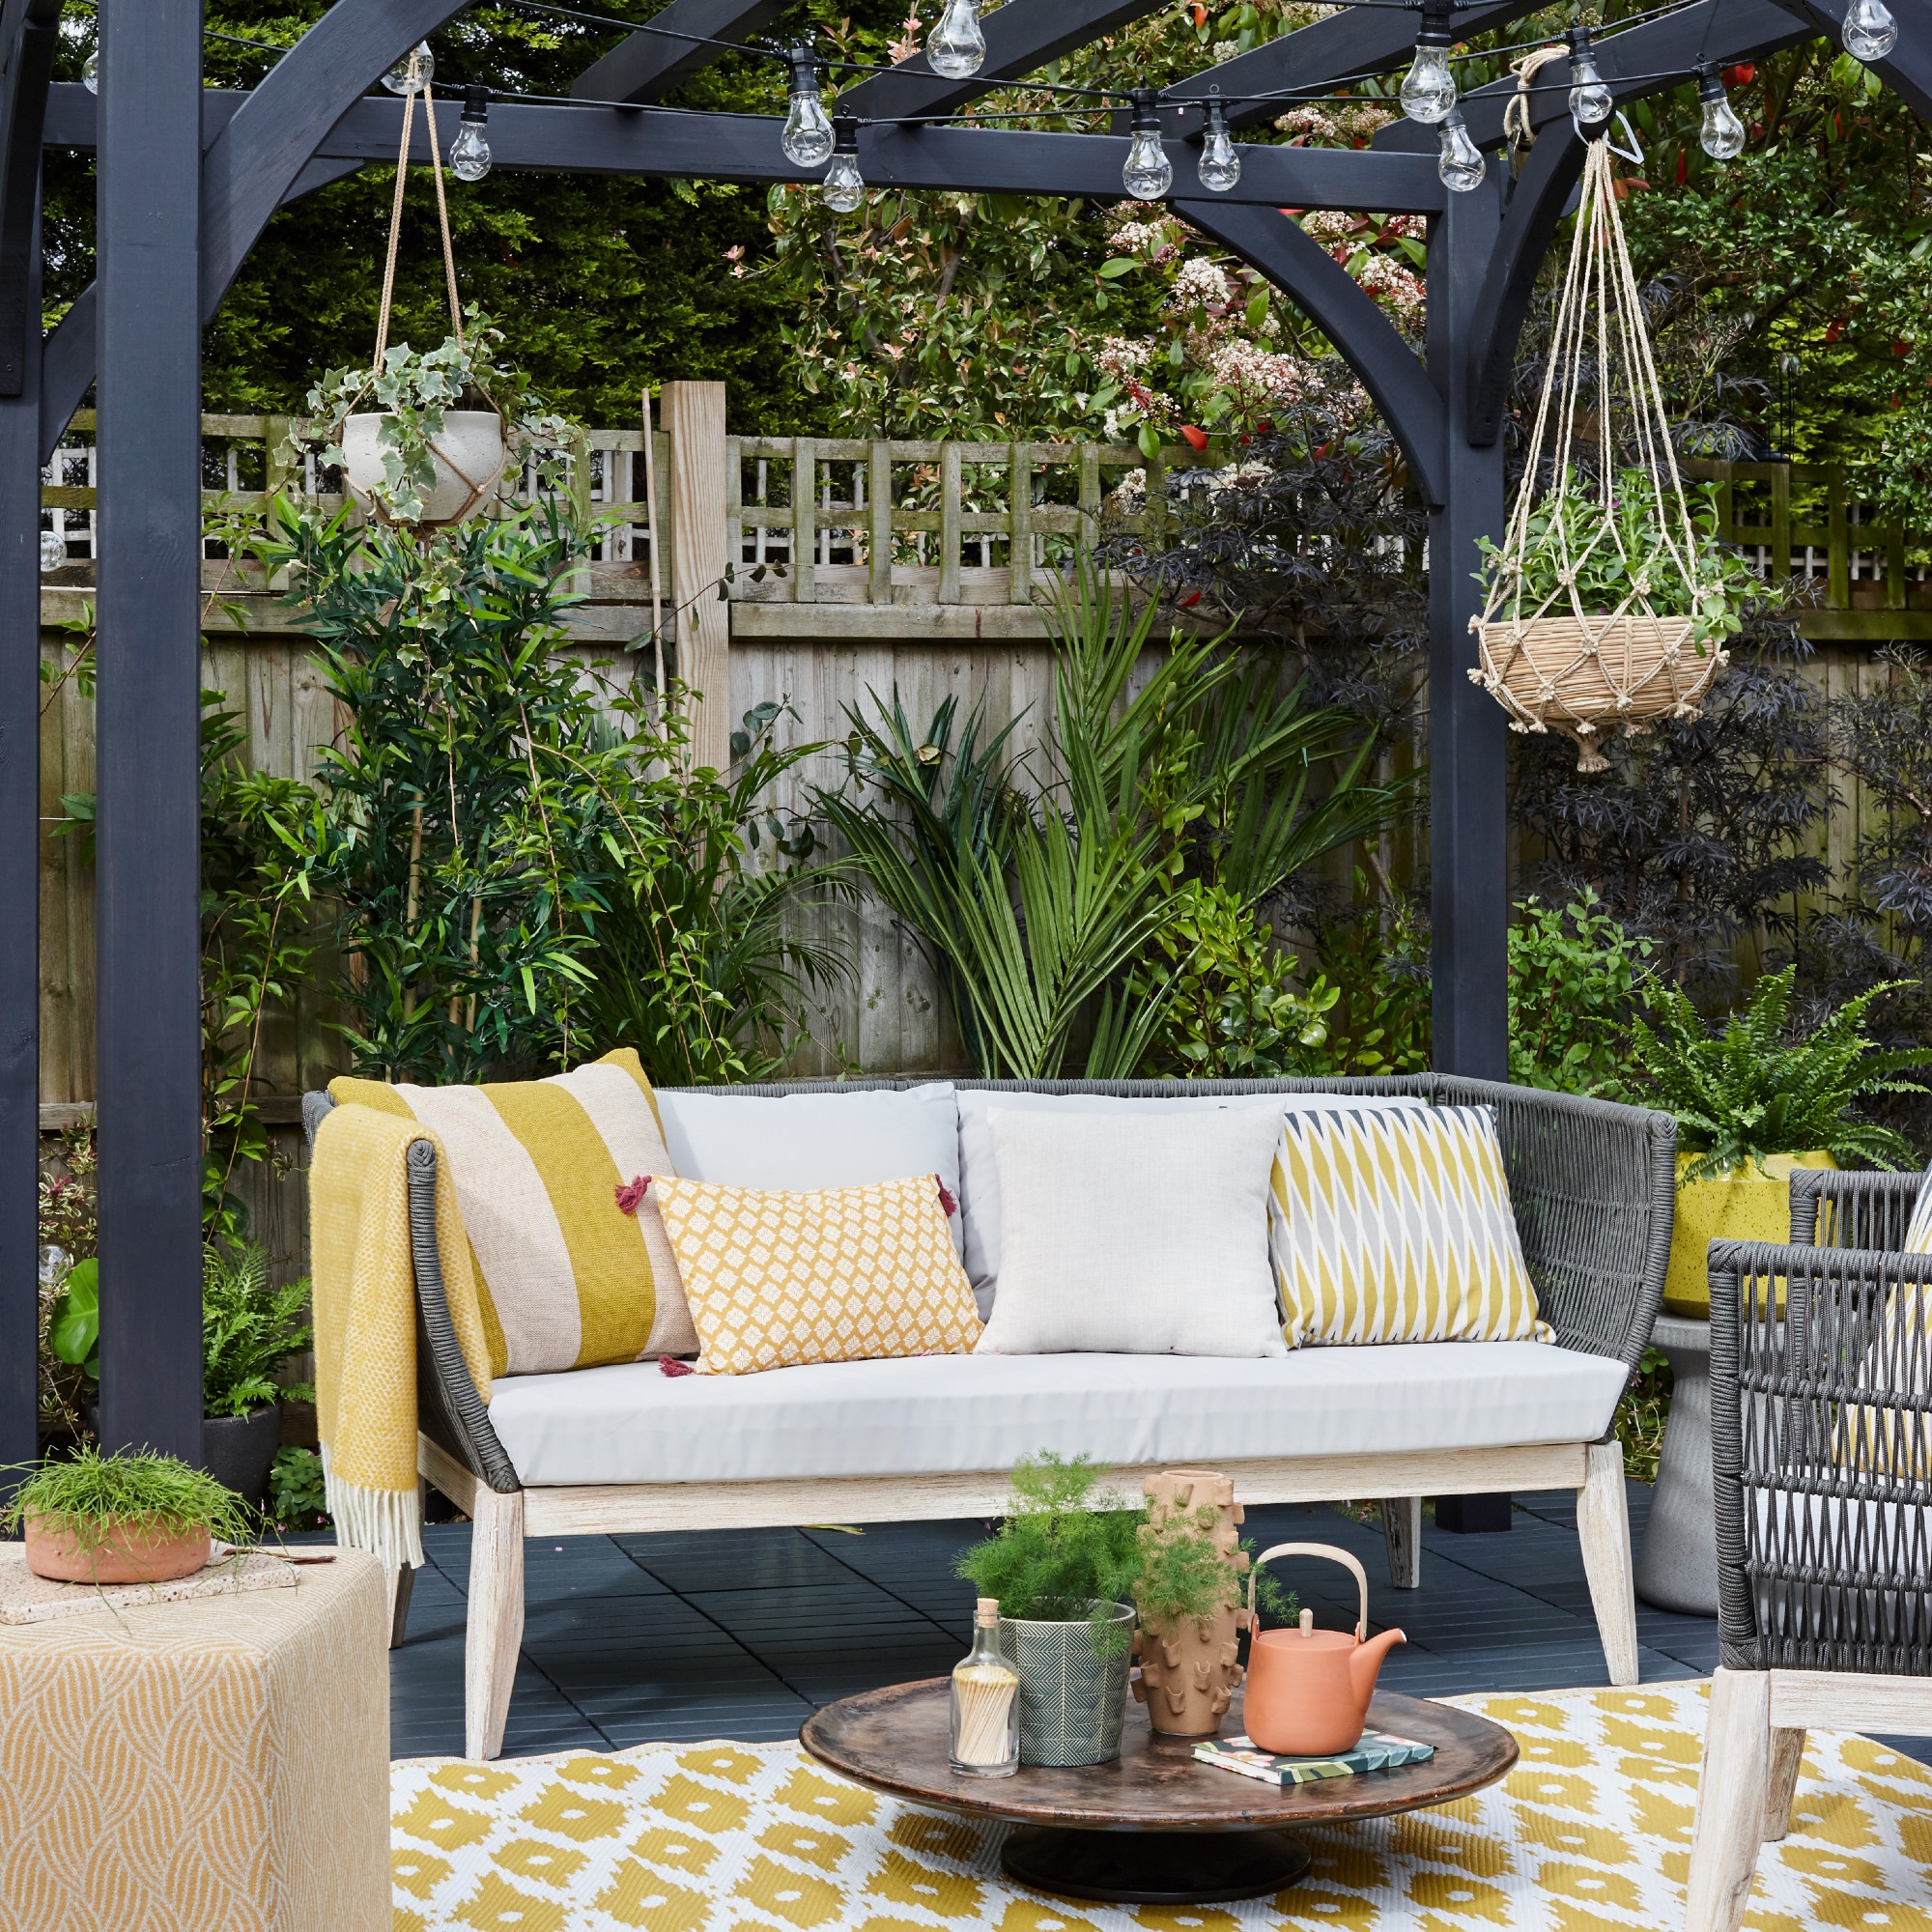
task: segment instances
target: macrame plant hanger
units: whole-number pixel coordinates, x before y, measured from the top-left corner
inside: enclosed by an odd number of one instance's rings
[[[1480,665],[1468,674],[1502,703],[1516,731],[1564,733],[1579,746],[1578,771],[1604,771],[1603,735],[1620,726],[1634,736],[1663,717],[1691,717],[1727,655],[1713,642],[1697,646],[1695,602],[1703,592],[1701,551],[1675,457],[1635,276],[1624,236],[1607,141],[1589,140],[1577,217],[1524,470],[1481,615],[1469,623],[1480,639]],[[1575,467],[1587,378],[1594,370],[1596,473],[1577,493],[1566,488]],[[1616,554],[1614,602],[1606,609],[1588,609],[1578,579],[1610,563]],[[1558,563],[1555,585],[1533,592],[1524,570],[1529,552],[1554,546]],[[1618,497],[1627,483],[1641,495],[1635,518]]]

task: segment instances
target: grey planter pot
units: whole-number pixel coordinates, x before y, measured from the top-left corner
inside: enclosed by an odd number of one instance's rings
[[[1001,1618],[998,1629],[999,1649],[1019,1676],[1019,1752],[1022,1765],[1068,1767],[1105,1762],[1118,1756],[1126,1703],[1135,1610],[1130,1604],[1114,1604],[1105,1621],[1111,1655],[1096,1650],[1094,1625],[1085,1610],[1076,1621],[1040,1621]]]
[[[1719,1610],[1710,1404],[1710,1321],[1665,1314],[1659,1318],[1651,1338],[1671,1364],[1674,1384],[1647,1530],[1634,1569],[1634,1593],[1650,1605],[1681,1613],[1715,1617]]]
[[[202,1439],[203,1462],[211,1474],[252,1505],[259,1506],[266,1500],[272,1463],[279,1444],[280,1406],[270,1404],[241,1417],[204,1417]]]

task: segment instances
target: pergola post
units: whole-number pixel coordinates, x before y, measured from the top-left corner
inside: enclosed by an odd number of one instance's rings
[[[1433,1061],[1439,1071],[1496,1080],[1507,1078],[1507,984],[1508,870],[1504,713],[1496,701],[1467,677],[1479,655],[1468,621],[1481,609],[1479,538],[1498,539],[1504,527],[1503,452],[1499,444],[1475,448],[1469,441],[1468,386],[1463,377],[1481,316],[1479,298],[1500,220],[1501,160],[1491,158],[1489,179],[1479,190],[1448,196],[1444,211],[1431,221],[1427,262],[1427,351],[1430,375],[1444,400],[1447,489],[1431,513],[1429,541]]]
[[[101,10],[98,171],[99,349],[97,1013],[102,1446],[145,1446],[199,1462],[201,1426],[201,1170],[199,959],[200,236],[202,80],[202,0],[126,0]]]

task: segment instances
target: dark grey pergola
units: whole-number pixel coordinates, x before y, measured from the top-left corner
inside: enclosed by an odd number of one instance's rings
[[[97,392],[99,447],[97,1002],[103,1440],[200,1457],[199,927],[200,335],[278,207],[397,151],[402,101],[368,90],[416,43],[464,12],[469,0],[339,0],[252,91],[204,89],[202,0],[106,0],[100,9],[99,93],[51,82],[63,0],[0,0],[0,1466],[36,1454],[40,472],[92,384]],[[1348,359],[1390,425],[1431,511],[1431,774],[1435,1064],[1444,1071],[1506,1076],[1505,714],[1468,680],[1478,540],[1504,527],[1501,412],[1535,277],[1584,159],[1560,88],[1528,96],[1540,136],[1514,185],[1493,161],[1480,190],[1448,194],[1436,176],[1435,130],[1400,121],[1361,152],[1245,145],[1236,189],[1208,197],[1179,155],[1170,206],[1293,298]],[[777,0],[674,0],[580,77],[570,103],[497,101],[488,131],[497,167],[782,183],[811,178],[782,156],[777,118],[666,110],[664,93],[779,12]],[[1153,0],[1012,0],[983,18],[987,57],[970,80],[945,80],[919,56],[844,90],[867,183],[1119,199],[1126,137],[935,125],[980,95],[1152,9]],[[1209,87],[1220,88],[1234,127],[1268,121],[1285,103],[1252,97],[1325,87],[1407,65],[1420,14],[1385,0],[1336,14],[1163,91],[1158,112],[1170,145],[1200,134]],[[1603,77],[1621,99],[1682,84],[1698,61],[1747,61],[1822,33],[1838,40],[1846,0],[1691,0],[1595,43]],[[1419,357],[1342,267],[1279,211],[1290,206],[1427,216],[1427,353]],[[41,162],[45,147],[97,151],[99,277],[51,333],[42,334]],[[1890,0],[1902,35],[1880,71],[1922,116],[1932,109],[1932,0]],[[1462,106],[1478,146],[1498,149],[1512,80],[1465,93]],[[1536,12],[1530,0],[1480,0],[1454,10],[1450,31],[1463,41]]]

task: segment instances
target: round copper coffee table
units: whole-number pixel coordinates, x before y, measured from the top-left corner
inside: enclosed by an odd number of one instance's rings
[[[1434,1757],[1416,1764],[1282,1789],[1195,1761],[1190,1742],[1154,1737],[1141,1706],[1130,1705],[1118,1760],[1081,1768],[1025,1768],[1007,1779],[980,1779],[953,1774],[948,1763],[949,1679],[934,1679],[872,1691],[829,1705],[804,1722],[800,1742],[819,1762],[854,1782],[937,1809],[1017,1824],[1002,1849],[1002,1868],[1015,1882],[1052,1893],[1105,1902],[1195,1904],[1266,1895],[1289,1887],[1307,1870],[1311,1855],[1285,1827],[1392,1814],[1451,1801],[1498,1781],[1518,1761],[1517,1742],[1505,1728],[1461,1709],[1385,1691],[1371,1703],[1369,1728],[1435,1746]],[[1224,1736],[1240,1734],[1238,1694],[1224,1725]]]

